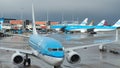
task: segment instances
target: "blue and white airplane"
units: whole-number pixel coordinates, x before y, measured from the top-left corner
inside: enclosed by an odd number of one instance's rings
[[[88,19],[89,18],[85,18],[82,22],[81,24],[64,24],[54,25],[50,26],[51,29],[55,29],[56,31],[60,31],[61,28],[68,26],[79,26],[77,25],[83,26],[87,25],[88,21],[87,23]]]
[[[115,30],[120,27],[120,19],[112,26],[95,26],[94,32],[95,30],[95,32],[100,31],[110,31]]]
[[[74,26],[68,26],[64,29],[67,31],[79,31],[83,33],[87,32],[88,29],[93,29],[98,26],[103,26],[105,22],[105,20],[102,20],[99,24],[95,26],[91,25],[87,25],[81,26],[82,25]]]
[[[2,30],[3,26],[2,27],[4,20],[3,18],[0,18],[0,30]]]
[[[32,6],[32,10],[33,26],[33,33],[29,38],[29,46],[30,46],[32,50],[16,49],[12,48],[0,47],[0,49],[8,51],[13,51],[15,52],[12,56],[11,58],[13,63],[16,65],[19,65],[24,64],[26,67],[26,65],[30,66],[31,62],[30,58],[27,57],[30,55],[37,57],[37,58],[42,60],[51,65],[55,67],[53,68],[60,68],[62,63],[65,60],[63,59],[67,59],[68,62],[74,64],[74,63],[78,63],[80,60],[80,55],[76,52],[74,50],[83,48],[96,46],[101,45],[108,44],[106,43],[111,43],[113,42],[109,42],[96,44],[81,46],[74,47],[68,48],[64,48],[60,42],[54,39],[49,37],[45,37],[38,34],[35,27],[35,22],[34,11],[33,4]]]

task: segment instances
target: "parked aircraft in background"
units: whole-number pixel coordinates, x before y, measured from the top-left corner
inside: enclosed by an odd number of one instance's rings
[[[61,65],[65,58],[66,59],[67,59],[68,62],[72,64],[76,63],[80,61],[80,55],[76,52],[73,50],[84,48],[91,47],[95,46],[102,45],[114,42],[115,41],[110,42],[95,44],[81,46],[68,48],[64,48],[60,42],[54,39],[49,37],[45,37],[38,34],[35,27],[35,22],[34,11],[33,4],[32,6],[32,10],[33,26],[33,33],[34,34],[30,35],[29,40],[29,42],[28,40],[30,46],[32,49],[33,50],[28,50],[16,49],[12,48],[0,47],[0,49],[6,50],[8,51],[12,51],[16,52],[12,55],[12,59],[11,57],[13,63],[16,65],[24,64],[26,66],[28,62],[28,67],[31,63],[31,61],[29,57],[28,59],[28,55],[31,55],[37,57],[39,59],[41,59],[47,63],[53,66],[55,67],[53,68],[60,68]]]
[[[0,30],[2,30],[3,26],[4,19],[2,18],[0,18]]]
[[[87,25],[81,26],[82,25],[74,26],[68,26],[64,29],[67,31],[79,31],[83,33],[87,32],[87,30],[92,29],[93,29],[98,26],[103,26],[105,24],[105,20],[102,20],[99,24],[95,26],[91,25]]]
[[[95,30],[95,32],[100,31],[108,31],[115,30],[120,27],[120,19],[112,26],[104,26],[106,25],[102,26],[95,26],[94,32]]]
[[[71,23],[73,24],[66,24],[68,23],[65,24],[53,25],[49,28],[54,29],[57,31],[59,31],[63,28],[69,26],[79,26],[77,25],[83,26],[87,25],[88,21],[87,23],[88,19],[89,18],[85,18],[82,22],[81,24],[77,24]]]

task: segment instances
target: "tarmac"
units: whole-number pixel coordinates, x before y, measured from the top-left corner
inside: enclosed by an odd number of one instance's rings
[[[115,49],[119,52],[120,52],[120,44],[119,40],[120,36],[118,36],[118,42],[115,42],[111,44],[107,44],[105,45],[107,49],[107,51],[105,52],[100,52],[99,50],[99,46],[90,47],[86,49],[82,49],[74,50],[79,54],[81,58],[81,62],[80,62],[76,64],[69,64],[66,59],[64,61],[62,65],[61,64],[62,68],[120,68],[120,54],[111,53],[110,50],[112,49],[116,50]],[[116,39],[115,36],[115,31],[110,31],[112,32],[98,32],[97,34],[93,35],[89,35],[85,33],[81,33],[67,34],[60,34],[56,33],[47,35],[49,37],[55,38],[56,39],[60,41],[65,48],[79,46],[84,46],[89,44],[90,45],[103,42],[110,42],[115,40]],[[27,67],[17,66],[13,64],[12,65],[11,58],[12,54],[14,54],[14,52],[7,51],[1,50],[0,51],[0,68],[54,68],[43,61],[42,60],[38,60],[38,59],[32,56],[30,56],[32,61],[31,66],[32,67]],[[0,38],[0,46],[3,47],[7,47],[19,49],[28,49],[28,50],[30,49],[27,43],[28,43],[28,38],[26,38],[15,36],[9,36],[11,37],[6,37]],[[120,35],[120,30],[119,33]]]

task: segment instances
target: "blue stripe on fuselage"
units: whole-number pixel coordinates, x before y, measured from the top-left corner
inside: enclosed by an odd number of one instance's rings
[[[62,47],[61,43],[54,39],[53,38],[45,37],[38,35],[31,35],[30,38],[29,42],[30,46],[36,50],[40,53],[44,55],[51,56],[52,57],[63,58],[64,56],[64,51],[49,51],[48,48],[63,48],[63,45]]]

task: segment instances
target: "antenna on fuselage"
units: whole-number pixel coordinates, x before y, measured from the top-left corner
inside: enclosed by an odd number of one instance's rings
[[[34,6],[32,2],[32,18],[33,30],[33,34],[38,34],[36,30],[35,21],[34,9]]]

